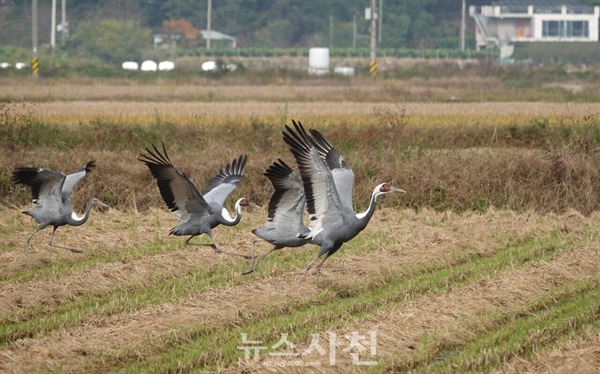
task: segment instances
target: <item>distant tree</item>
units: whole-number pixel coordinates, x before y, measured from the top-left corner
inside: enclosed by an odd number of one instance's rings
[[[418,1],[406,0],[389,0],[384,3],[384,31],[383,35],[384,41],[383,45],[397,48],[402,47],[415,48],[429,38],[435,27],[434,21],[435,19],[432,13],[443,1],[437,0],[422,0]]]
[[[187,0],[167,0],[161,2],[160,11],[163,15],[164,19],[171,20],[183,18],[188,20],[195,25],[205,24],[206,20],[207,1]],[[219,2],[216,0],[213,3]]]
[[[163,21],[163,28],[162,26],[163,33],[167,35],[172,38],[178,36],[180,40],[181,46],[188,48],[193,47],[197,47],[200,43],[202,41],[201,38],[200,30],[194,27],[191,23],[184,19],[180,18],[175,20],[167,20]]]
[[[134,21],[112,20],[102,20],[98,22],[85,21],[79,24],[73,35],[73,42],[76,47],[91,55],[96,56],[105,61],[113,63],[119,63],[126,60],[133,59],[140,59],[143,51],[151,47],[152,43],[152,31],[148,28],[141,27]]]

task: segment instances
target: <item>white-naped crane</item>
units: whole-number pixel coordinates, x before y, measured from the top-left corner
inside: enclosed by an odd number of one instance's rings
[[[309,263],[303,275],[303,279],[319,257],[324,256],[317,266],[317,286],[320,269],[327,258],[333,254],[346,242],[352,239],[366,227],[375,210],[376,200],[378,196],[392,192],[406,192],[387,183],[382,183],[376,186],[372,193],[369,205],[366,211],[359,213],[354,213],[352,201],[352,192],[354,181],[354,173],[339,153],[321,133],[313,129],[309,129],[311,136],[307,133],[301,123],[293,120],[294,130],[286,125],[286,131],[283,131],[283,138],[289,147],[297,162],[303,183],[310,223],[309,228],[309,234],[300,235],[312,243],[320,246],[320,251]]]
[[[96,165],[93,160],[88,162],[76,172],[68,175],[60,172],[45,168],[25,167],[16,168],[12,174],[12,181],[16,184],[23,184],[31,187],[33,208],[22,213],[32,216],[39,225],[35,232],[27,240],[25,250],[27,252],[32,238],[36,233],[48,226],[54,226],[48,245],[76,253],[82,253],[81,250],[53,244],[53,238],[58,227],[66,225],[79,226],[85,223],[88,219],[92,208],[97,206],[104,207],[109,207],[94,197],[87,202],[85,212],[81,217],[74,212],[71,206],[71,194],[77,183]]]
[[[262,227],[251,231],[260,238],[252,241],[252,251],[253,259],[252,268],[242,274],[248,274],[253,272],[255,268],[254,253],[254,246],[256,242],[265,241],[275,245],[272,249],[260,257],[260,268],[262,273],[262,264],[265,257],[272,252],[288,247],[299,247],[304,245],[309,241],[304,237],[311,231],[304,225],[303,218],[305,207],[305,200],[303,184],[300,176],[296,173],[283,160],[279,159],[268,168],[264,174],[271,182],[275,190],[269,202],[268,208],[267,223]]]
[[[247,160],[247,156],[241,156],[226,165],[225,169],[220,169],[216,176],[211,180],[205,191],[201,193],[194,184],[186,175],[175,168],[171,162],[163,144],[162,154],[153,144],[152,149],[146,148],[147,154],[141,154],[138,159],[146,164],[156,181],[163,199],[169,209],[179,216],[179,224],[171,229],[169,234],[180,236],[191,235],[185,242],[185,245],[211,246],[218,253],[241,256],[251,260],[251,256],[225,251],[218,247],[211,230],[221,224],[228,226],[235,226],[241,221],[241,208],[252,205],[246,198],[240,198],[235,204],[236,217],[232,218],[227,210],[223,206],[227,197],[238,185],[243,175]],[[190,239],[205,233],[211,240],[212,244],[204,244],[190,243]]]

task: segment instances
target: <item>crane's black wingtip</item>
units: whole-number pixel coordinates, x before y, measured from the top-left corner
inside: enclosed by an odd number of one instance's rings
[[[293,124],[297,131],[303,134],[306,134],[304,127],[300,121],[298,121],[292,120]]]
[[[239,165],[242,169],[246,167],[245,166],[247,162],[248,156],[244,154],[245,155],[240,155],[238,158],[238,163]]]
[[[222,167],[219,171],[219,173],[223,173],[224,172],[227,174],[236,174],[243,175],[246,166],[247,160],[247,155],[241,155],[237,158],[236,158],[225,166],[225,170],[224,171]]]
[[[11,181],[15,184],[20,184],[31,185],[32,181],[36,180],[37,177],[40,170],[39,168],[31,167],[19,167],[14,169],[11,176]]]
[[[90,172],[91,170],[92,169],[96,167],[96,165],[95,160],[89,160],[84,166],[84,168],[86,172]]]
[[[308,134],[300,121],[292,120],[295,130],[285,124],[286,131],[282,131],[283,136],[283,140],[288,144],[293,153],[293,148],[302,149],[306,151],[312,147],[313,147],[314,141]]]
[[[148,166],[153,165],[158,165],[173,166],[168,155],[164,142],[162,144],[163,152],[159,151],[155,144],[151,144],[151,147],[145,147],[146,153],[142,153],[138,156],[137,160],[143,162]]]

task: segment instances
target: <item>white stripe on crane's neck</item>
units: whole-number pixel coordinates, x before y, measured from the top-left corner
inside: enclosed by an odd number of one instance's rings
[[[373,205],[375,204],[377,196],[378,196],[382,194],[379,189],[378,185],[373,191],[369,205],[366,211],[359,213],[355,213],[355,217],[360,220],[364,218],[370,213],[372,209],[374,209]]]
[[[84,217],[84,216],[79,217],[79,216],[74,212],[71,213],[71,218],[75,221],[82,221]]]
[[[227,209],[223,208],[221,213],[223,218],[227,221],[231,222],[235,222],[234,221],[233,217],[232,219]],[[236,207],[237,209],[237,206]]]
[[[361,213],[357,213],[356,212],[355,217],[360,220],[361,219],[363,219],[368,213],[368,209],[367,211]]]

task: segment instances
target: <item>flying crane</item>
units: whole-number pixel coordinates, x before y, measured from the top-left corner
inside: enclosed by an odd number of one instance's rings
[[[352,199],[352,190],[354,182],[354,173],[339,153],[321,133],[314,129],[310,129],[310,136],[300,122],[293,121],[294,129],[286,125],[286,131],[283,131],[283,138],[289,147],[298,165],[302,180],[310,222],[308,233],[299,235],[300,237],[320,246],[320,250],[307,266],[303,275],[303,279],[319,257],[324,256],[317,266],[317,285],[320,269],[326,259],[333,254],[346,242],[351,240],[366,227],[375,210],[376,200],[378,196],[392,192],[406,192],[387,183],[378,184],[373,190],[367,210],[361,213],[354,213]]]
[[[247,160],[247,156],[241,156],[226,165],[225,169],[220,169],[216,176],[211,180],[205,191],[201,193],[194,184],[186,175],[175,168],[171,162],[163,144],[162,154],[153,144],[152,149],[146,148],[147,154],[140,154],[139,160],[145,163],[156,180],[162,197],[169,209],[179,217],[179,224],[171,229],[169,234],[180,236],[191,235],[185,242],[185,245],[211,246],[218,253],[240,256],[250,259],[253,257],[223,250],[217,245],[211,230],[221,224],[228,226],[235,226],[241,221],[241,208],[252,205],[246,198],[240,198],[235,204],[236,215],[233,219],[223,205],[227,197],[238,185],[243,175]],[[200,244],[190,243],[190,239],[205,233],[211,240],[212,244]]]
[[[272,249],[260,257],[260,267],[262,273],[262,264],[265,256],[277,250],[288,247],[299,247],[304,245],[309,241],[304,237],[310,230],[303,224],[303,215],[305,208],[304,190],[301,178],[283,160],[279,159],[268,168],[264,174],[271,182],[275,190],[269,202],[266,226],[251,231],[260,238],[252,241],[252,254],[254,258],[254,244],[259,241],[265,241],[275,245]],[[252,268],[242,274],[248,274],[254,271],[255,263],[253,258]]]
[[[53,240],[57,228],[64,225],[77,226],[83,225],[88,219],[92,208],[97,207],[109,207],[95,197],[91,198],[86,205],[85,213],[80,217],[73,211],[70,200],[72,192],[77,183],[96,165],[93,160],[88,162],[76,172],[68,175],[60,172],[45,168],[25,167],[16,168],[12,174],[12,181],[16,184],[23,184],[32,188],[33,209],[22,212],[34,218],[39,225],[35,232],[27,239],[25,251],[27,252],[32,238],[35,234],[49,225],[53,226],[52,234],[49,242],[49,246],[66,249],[74,253],[81,253],[82,251],[78,249],[54,245]]]

